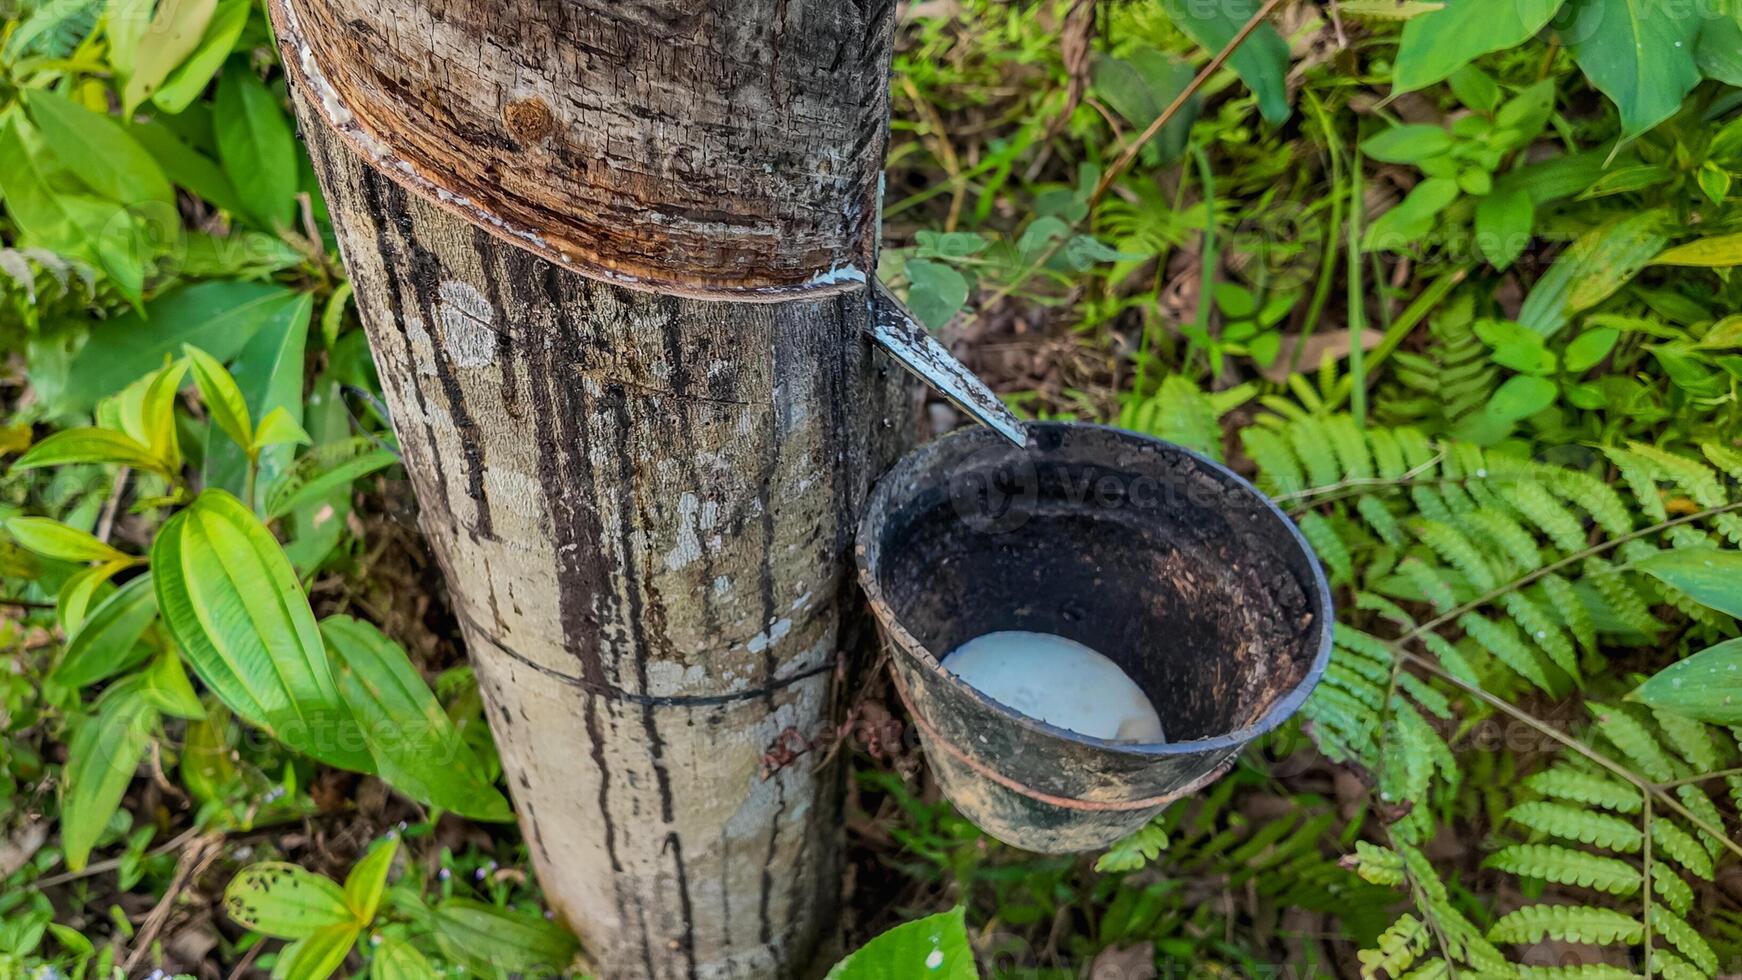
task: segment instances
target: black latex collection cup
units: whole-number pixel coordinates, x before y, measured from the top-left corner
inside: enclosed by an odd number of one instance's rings
[[[984,428],[964,429],[927,444],[901,460],[875,487],[857,533],[858,573],[891,654],[892,674],[941,789],[963,815],[997,839],[1029,850],[1054,853],[1098,849],[1139,828],[1170,802],[1200,789],[1226,771],[1245,744],[1285,722],[1307,698],[1329,661],[1332,620],[1329,591],[1321,567],[1293,523],[1268,499],[1228,468],[1170,443],[1112,428],[1084,424],[1036,423],[1024,450]],[[970,639],[1001,630],[1058,634],[1105,654],[1139,685],[1159,712],[1168,741],[1160,743],[1114,741],[1083,735],[1029,717],[988,697],[940,666],[940,659]]]

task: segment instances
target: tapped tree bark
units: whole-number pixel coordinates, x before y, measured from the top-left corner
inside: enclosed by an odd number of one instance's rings
[[[274,24],[431,544],[443,567],[541,885],[603,977],[797,977],[817,973],[833,942],[841,882],[841,771],[816,749],[840,721],[853,649],[850,538],[869,482],[909,438],[901,375],[867,347],[892,15],[890,0],[274,0]]]

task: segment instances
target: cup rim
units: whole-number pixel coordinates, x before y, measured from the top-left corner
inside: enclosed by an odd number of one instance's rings
[[[933,652],[900,623],[867,560],[873,514],[887,509],[898,471],[919,466],[948,442],[974,440],[1003,442],[1002,437],[981,426],[959,429],[937,438],[907,454],[884,473],[867,498],[855,535],[855,561],[859,583],[877,620],[903,654],[938,675],[976,703],[1032,732],[1112,752],[1153,757],[1200,754],[1220,749],[1239,748],[1282,725],[1297,712],[1322,678],[1332,656],[1334,615],[1329,585],[1322,564],[1297,525],[1267,496],[1232,469],[1192,449],[1142,433],[1100,423],[1051,421],[1026,423],[1029,431],[1100,431],[1118,439],[1149,444],[1186,455],[1220,479],[1260,502],[1271,518],[1279,523],[1306,558],[1311,574],[1310,588],[1318,597],[1317,649],[1303,677],[1250,724],[1234,731],[1193,740],[1150,743],[1104,739],[1072,731],[1027,715],[987,695],[943,667]]]

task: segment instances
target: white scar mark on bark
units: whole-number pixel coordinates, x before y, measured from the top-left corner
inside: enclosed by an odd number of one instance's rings
[[[719,517],[719,504],[715,501],[702,502],[695,493],[685,492],[679,497],[678,510],[678,540],[675,546],[664,555],[664,562],[667,570],[676,571],[700,559],[704,552],[704,544],[699,532],[711,530],[717,525]],[[709,550],[717,550],[721,542],[720,536],[716,534],[707,538],[706,545]]]
[[[752,653],[760,653],[777,643],[789,633],[793,625],[790,619],[783,618],[772,624],[765,632],[759,633],[748,641],[747,648]]]
[[[439,286],[440,304],[438,314],[441,320],[447,353],[455,365],[464,368],[488,367],[496,361],[497,337],[493,326],[496,318],[493,306],[476,288],[461,280],[447,280]]]
[[[425,376],[435,376],[436,372],[433,356],[434,346],[433,341],[426,329],[423,320],[416,316],[408,316],[404,318],[405,335],[412,350],[414,368],[418,374]]]

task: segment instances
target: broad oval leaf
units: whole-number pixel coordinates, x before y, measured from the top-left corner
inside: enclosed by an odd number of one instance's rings
[[[220,0],[207,28],[193,52],[170,72],[153,96],[153,102],[167,113],[178,114],[188,107],[208,86],[213,76],[236,45],[246,25],[252,4],[249,0]]]
[[[14,471],[78,463],[95,463],[123,465],[159,472],[165,472],[165,465],[143,445],[127,435],[103,428],[87,427],[59,431],[35,444],[13,464]]]
[[[1229,57],[1228,63],[1257,97],[1260,114],[1272,125],[1286,121],[1290,114],[1285,80],[1289,62],[1289,46],[1270,23],[1261,23]],[[1214,3],[1192,2],[1188,0],[1163,0],[1163,6],[1169,18],[1182,32],[1211,53],[1226,49],[1245,24],[1260,9],[1257,0],[1220,0]]]
[[[195,381],[214,424],[238,446],[248,446],[253,440],[253,426],[246,400],[228,370],[215,358],[191,344],[183,344],[183,350],[191,365]]]
[[[178,653],[172,648],[166,647],[157,654],[149,668],[142,673],[144,684],[142,691],[148,700],[163,713],[182,719],[198,721],[205,718],[206,713],[185,672]]]
[[[1515,321],[1548,337],[1563,329],[1571,315],[1589,308],[1613,295],[1661,251],[1666,240],[1663,214],[1647,210],[1613,220],[1580,236],[1555,262],[1532,288],[1519,310]]]
[[[323,928],[286,946],[279,954],[272,976],[286,980],[325,980],[341,966],[360,934],[360,928],[354,923]]]
[[[88,109],[61,95],[42,89],[28,89],[25,93],[26,104],[46,144],[65,167],[77,175],[78,179],[104,198],[125,206],[153,202],[173,207],[174,193],[157,162],[127,131],[119,121]]]
[[[1680,548],[1664,550],[1633,564],[1633,568],[1646,573],[1687,594],[1702,604],[1737,618],[1742,618],[1742,550],[1707,548]]]
[[[64,773],[61,822],[62,844],[68,869],[78,871],[85,867],[91,850],[120,803],[126,789],[145,752],[157,723],[157,713],[141,693],[141,681],[131,678],[112,686],[98,702],[96,714],[82,723],[72,737]]]
[[[323,929],[342,926],[356,927],[360,926],[337,882],[286,862],[262,862],[248,866],[238,873],[225,890],[224,909],[228,916],[245,927],[275,938],[296,939],[312,936]]]
[[[399,846],[398,837],[390,837],[373,848],[353,866],[344,883],[343,892],[347,903],[360,923],[366,925],[373,920],[386,885],[387,876]]]
[[[1394,67],[1393,90],[1399,92],[1413,91],[1443,80],[1479,56],[1520,45],[1546,27],[1564,0],[1449,0],[1440,8],[1410,18],[1403,29]]]
[[[55,412],[83,411],[161,365],[166,357],[179,354],[183,344],[193,344],[223,363],[235,358],[258,331],[298,315],[305,295],[275,284],[215,279],[158,295],[144,305],[144,314],[128,313],[93,325],[88,343],[72,358],[63,388],[42,394]]]
[[[979,976],[965,927],[964,910],[959,908],[899,925],[879,935],[838,963],[828,974],[826,980],[976,980]]]
[[[133,559],[129,558],[90,567],[79,572],[68,578],[57,597],[56,605],[57,619],[64,633],[70,635],[77,631],[84,621],[92,602],[102,590],[104,585],[116,574],[133,564]]]
[[[138,106],[156,92],[169,74],[199,46],[217,8],[217,0],[178,0],[158,5],[135,54],[131,71],[123,87],[123,114],[130,117]]]
[[[27,550],[49,558],[75,562],[131,560],[129,556],[89,533],[47,517],[16,517],[6,521],[6,528],[16,543]]]
[[[232,59],[218,81],[213,113],[220,160],[251,216],[268,230],[290,225],[297,188],[297,151],[292,130],[275,96],[244,60]]]
[[[1724,235],[1708,236],[1666,249],[1655,257],[1649,264],[1709,268],[1728,268],[1742,265],[1742,232]]]
[[[1526,375],[1515,375],[1502,384],[1494,393],[1486,407],[1486,414],[1498,423],[1512,423],[1535,414],[1552,405],[1558,391],[1556,384],[1548,379]]]
[[[270,733],[290,747],[328,764],[356,771],[374,771],[361,733],[339,694],[307,597],[275,538],[236,498],[221,490],[205,490],[191,505],[171,518],[159,532],[152,549],[153,574],[164,621],[202,681],[238,716]]]
[[[1593,85],[1610,98],[1620,113],[1623,139],[1638,136],[1674,114],[1702,76],[1694,56],[1695,42],[1701,21],[1700,10],[1692,5],[1662,5],[1643,0],[1568,0],[1568,25],[1559,31],[1563,41]]]
[[[139,646],[138,640],[157,616],[157,601],[150,572],[145,572],[119,587],[85,617],[68,641],[64,657],[52,675],[56,682],[75,688],[101,681],[144,659],[150,651]]]
[[[362,729],[380,777],[395,789],[412,798],[476,820],[504,822],[514,819],[506,798],[484,777],[482,767],[401,647],[370,624],[343,615],[323,619],[320,630],[339,665],[339,689]]]
[[[557,974],[563,971],[574,957],[578,947],[574,937],[557,924],[535,916],[508,910],[461,898],[448,898],[435,909],[431,921],[436,942],[445,956],[483,976],[519,973],[533,975]]]
[[[425,957],[409,943],[395,937],[385,937],[374,949],[370,964],[370,980],[437,980],[438,975]]]

